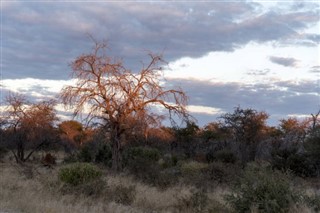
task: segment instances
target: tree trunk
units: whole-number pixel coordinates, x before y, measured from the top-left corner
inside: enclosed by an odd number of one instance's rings
[[[111,136],[112,152],[112,169],[115,171],[121,171],[122,169],[122,156],[121,149],[122,151],[121,142],[121,136],[120,132],[118,128],[113,128],[111,132]]]

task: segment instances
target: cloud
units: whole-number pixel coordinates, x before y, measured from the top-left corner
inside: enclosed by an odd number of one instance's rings
[[[258,76],[264,76],[270,73],[270,69],[265,69],[263,70],[249,70],[251,71],[247,72],[247,75]]]
[[[272,62],[276,64],[281,65],[287,67],[297,67],[299,60],[298,60],[294,58],[286,57],[271,56],[270,55],[269,60]]]
[[[168,82],[164,85],[168,88],[174,87],[178,85],[183,89],[190,98],[188,109],[193,116],[198,120],[200,125],[204,125],[217,119],[223,114],[227,112],[232,112],[235,107],[240,105],[243,108],[252,108],[261,111],[265,111],[271,115],[270,124],[276,124],[280,118],[284,118],[290,115],[306,115],[316,112],[320,106],[320,87],[317,81],[311,80],[289,81],[284,81],[270,82],[251,84],[236,82],[214,82],[202,80],[168,79]],[[27,95],[30,101],[37,101],[55,98],[63,85],[72,84],[72,81],[29,79],[12,80],[3,80],[2,85],[2,99],[10,92],[18,92]],[[62,116],[70,116],[70,112],[66,112],[60,103],[56,108]]]
[[[314,73],[320,73],[320,66],[315,66],[311,67],[309,72]]]
[[[320,87],[317,81],[310,80],[292,81],[283,81],[248,84],[236,82],[227,82],[223,83],[195,80],[173,79],[169,81],[171,85],[175,85],[179,84],[186,92],[190,99],[189,105],[197,105],[211,107],[215,109],[219,109],[220,115],[224,112],[229,112],[233,111],[233,108],[239,105],[243,108],[252,108],[261,111],[265,111],[271,115],[270,122],[275,125],[280,118],[284,118],[290,114],[309,114],[317,111],[320,106],[319,100],[320,98]],[[210,116],[207,112],[207,116],[213,120],[219,117],[219,113]],[[202,112],[202,116],[197,114],[195,117],[202,117],[206,114]]]
[[[83,53],[91,50],[92,42],[86,37],[86,33],[90,33],[99,40],[108,39],[110,46],[110,54],[124,59],[126,66],[133,70],[141,69],[141,60],[146,61],[146,49],[158,53],[164,52],[165,59],[170,62],[183,57],[200,57],[215,51],[229,52],[242,47],[251,42],[276,42],[280,43],[297,42],[299,35],[306,34],[303,41],[313,44],[319,40],[319,34],[312,34],[305,32],[309,27],[317,23],[319,19],[316,7],[297,6],[296,10],[277,10],[271,11],[262,4],[251,2],[210,2],[202,3],[190,2],[186,3],[178,2],[116,2],[112,1],[103,2],[16,2],[4,3],[2,28],[3,42],[3,78],[17,78],[66,79],[70,69],[68,65],[76,57]]]

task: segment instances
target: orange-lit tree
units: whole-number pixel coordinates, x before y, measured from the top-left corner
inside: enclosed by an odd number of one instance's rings
[[[56,132],[54,127],[54,123],[58,120],[54,108],[54,101],[44,101],[37,103],[29,103],[24,96],[17,94],[11,94],[5,98],[8,106],[4,114],[5,123],[8,143],[11,150],[14,155],[17,162],[24,162],[28,160],[36,150],[53,143],[56,139]],[[26,151],[30,151],[27,154]]]
[[[74,108],[74,115],[85,114],[85,120],[89,122],[101,120],[105,130],[110,132],[110,137],[112,148],[112,169],[121,171],[122,165],[121,149],[122,151],[121,139],[124,133],[131,129],[133,121],[153,120],[154,122],[158,122],[159,114],[152,113],[152,108],[159,107],[168,111],[170,119],[178,116],[181,118],[187,116],[186,109],[187,97],[181,89],[172,89],[166,90],[161,83],[161,73],[163,61],[160,55],[149,54],[152,60],[147,64],[143,64],[141,71],[138,73],[134,73],[130,70],[124,67],[123,62],[107,55],[107,44],[104,42],[96,42],[92,52],[88,54],[84,54],[76,58],[71,64],[72,70],[72,77],[76,80],[75,85],[66,86],[62,89],[61,96],[62,100],[65,105]]]

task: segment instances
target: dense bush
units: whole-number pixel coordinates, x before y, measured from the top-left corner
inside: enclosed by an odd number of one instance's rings
[[[93,143],[88,143],[86,144],[81,147],[77,156],[77,159],[82,162],[93,162],[95,158],[96,152],[97,151],[96,148]]]
[[[139,159],[141,158],[145,159],[149,161],[155,162],[159,160],[161,155],[160,151],[158,149],[145,147],[130,147],[124,151],[124,160],[123,158],[124,164],[127,164],[131,162],[129,161],[134,161]]]
[[[210,164],[209,164],[208,168],[204,171],[206,174],[206,178],[212,182],[215,182],[219,184],[224,183],[229,185],[230,184],[234,182],[241,173],[242,171],[240,166],[235,164],[227,164],[220,162],[214,162]]]
[[[202,171],[208,167],[208,164],[195,161],[188,161],[190,162],[186,162],[182,163],[181,167],[180,167],[182,175],[187,176],[194,176],[199,175]]]
[[[315,164],[307,153],[298,153],[297,149],[292,148],[290,149],[278,149],[273,151],[272,154],[272,159],[271,164],[274,169],[276,169],[284,171],[290,171],[296,175],[303,177],[313,177],[317,175],[317,169]]]
[[[315,167],[316,171],[316,176],[320,176],[320,137],[319,135],[315,135],[309,138],[308,138],[305,144],[305,146],[306,152],[311,162]]]
[[[104,144],[100,146],[95,156],[95,162],[100,163],[102,163],[107,166],[111,167],[112,163],[112,151],[110,145],[106,144]]]
[[[166,154],[168,155],[164,155],[159,161],[159,165],[160,164],[162,168],[168,168],[177,166],[178,161],[178,157],[176,155]]]
[[[234,153],[230,150],[226,149],[222,149],[222,150],[217,151],[214,156],[214,160],[223,162],[224,163],[235,163],[237,159]]]
[[[70,165],[69,165],[60,169],[59,172],[59,178],[62,182],[75,186],[85,183],[95,180],[99,179],[101,177],[102,173],[97,167],[91,164],[87,163],[75,163]]]
[[[130,172],[132,174],[137,178],[142,181],[150,185],[162,188],[166,188],[171,185],[176,181],[176,175],[175,171],[168,168],[163,170],[163,167],[157,162],[149,160],[151,159],[139,157],[129,161],[127,165],[127,168]]]
[[[279,172],[273,171],[266,169],[248,168],[245,172],[243,177],[242,177],[234,184],[233,189],[233,193],[226,196],[227,202],[233,207],[236,212],[249,212],[255,209],[259,212],[272,212],[276,213],[281,212],[288,212],[290,205],[299,201],[300,196],[296,193],[291,190],[288,179],[285,175]]]

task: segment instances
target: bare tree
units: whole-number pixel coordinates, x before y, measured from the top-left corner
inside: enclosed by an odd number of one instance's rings
[[[45,101],[37,103],[30,104],[23,95],[15,94],[11,94],[5,98],[8,106],[5,112],[5,118],[6,122],[5,127],[6,127],[7,139],[12,152],[14,155],[17,162],[24,162],[28,160],[35,151],[48,144],[53,142],[55,136],[54,123],[57,119],[54,108],[54,101]],[[29,154],[25,155],[26,150],[29,150]]]
[[[72,76],[76,81],[75,86],[67,86],[62,89],[61,96],[64,104],[73,107],[75,115],[84,114],[86,122],[91,122],[98,119],[103,121],[106,130],[110,131],[112,148],[112,168],[119,171],[122,167],[121,158],[121,136],[132,127],[132,120],[138,121],[147,119],[152,120],[157,120],[158,115],[152,112],[151,108],[160,107],[169,111],[170,119],[176,116],[183,117],[187,116],[186,109],[187,97],[181,89],[174,89],[166,90],[161,84],[161,65],[163,62],[161,56],[150,54],[151,60],[148,64],[144,65],[139,73],[134,73],[130,70],[124,67],[122,61],[106,55],[107,46],[105,42],[96,42],[92,52],[88,54],[84,54],[76,58],[71,64],[72,70]]]

